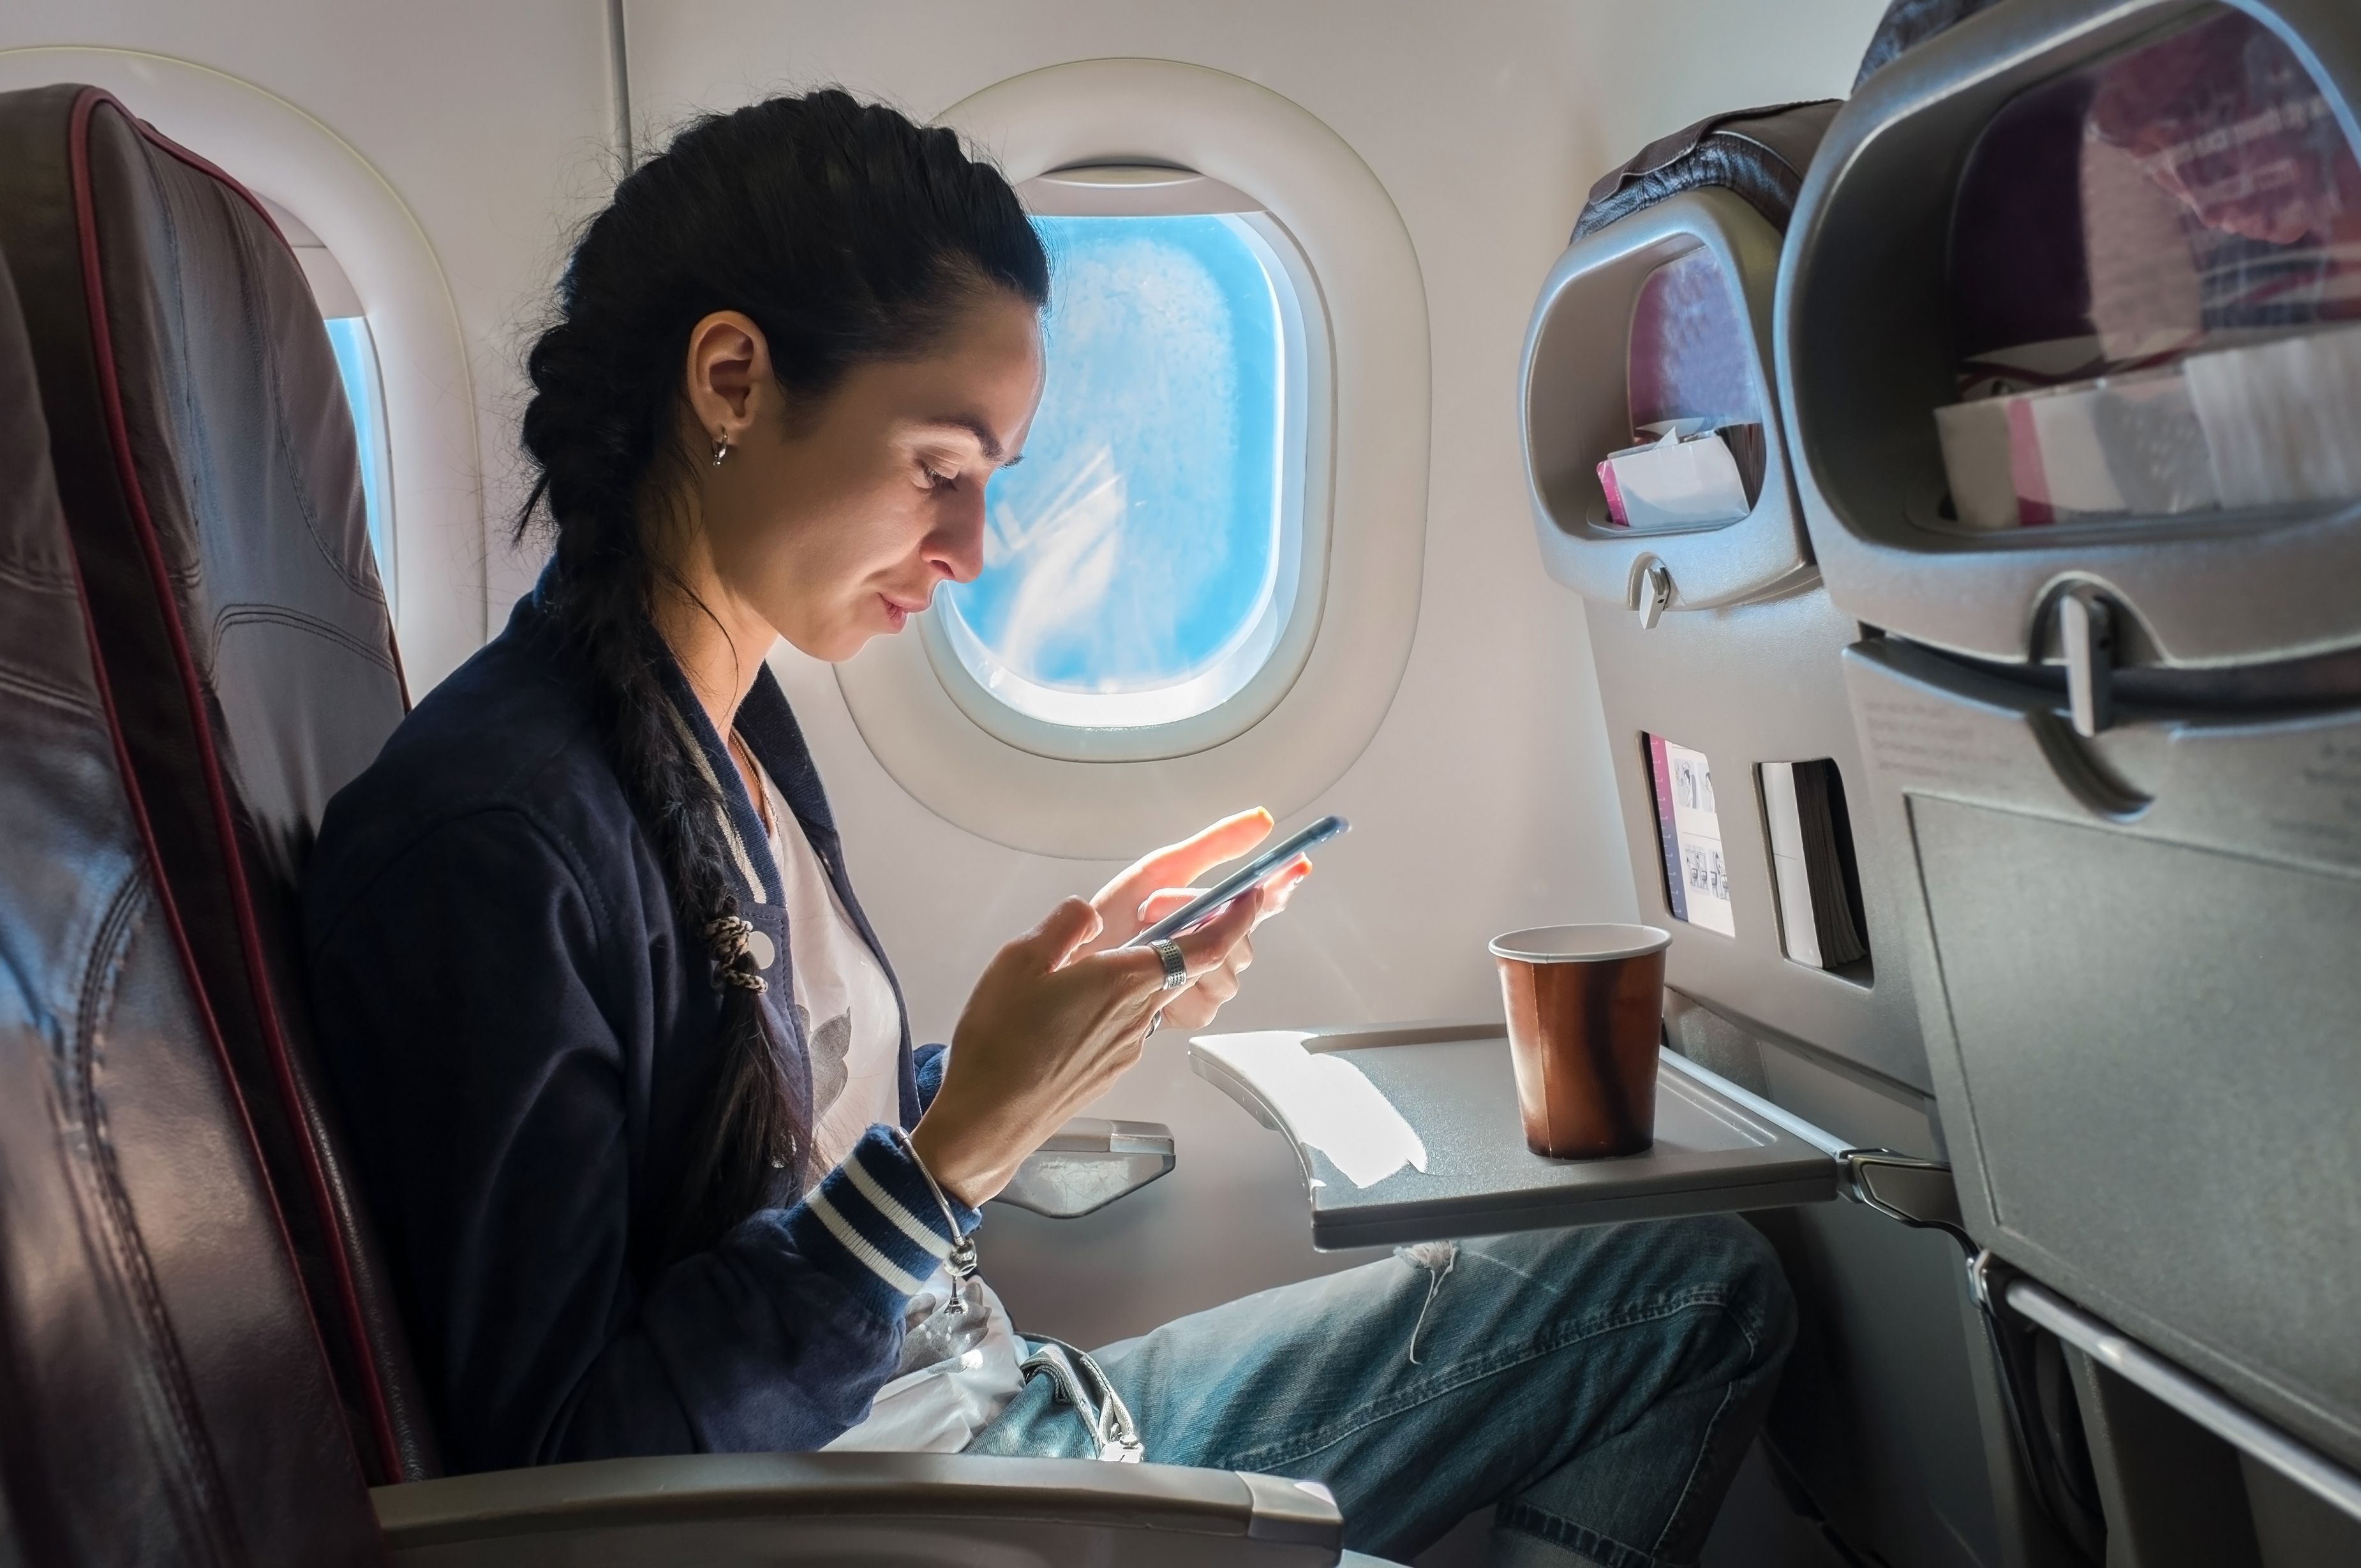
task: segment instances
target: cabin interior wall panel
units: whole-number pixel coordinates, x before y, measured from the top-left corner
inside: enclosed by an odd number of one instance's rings
[[[1753,1025],[1817,1047],[1920,1095],[1931,1092],[1907,965],[1883,944],[1896,919],[1888,888],[1873,872],[1885,849],[1857,807],[1851,829],[1871,955],[1843,976],[1786,957],[1768,828],[1756,772],[1761,762],[1831,760],[1855,796],[1865,800],[1866,782],[1838,661],[1859,630],[1816,586],[1728,609],[1671,611],[1653,629],[1630,610],[1592,601],[1585,604],[1642,920],[1673,931],[1666,984]],[[1669,909],[1657,811],[1643,738],[1653,735],[1706,754],[1720,822],[1735,937],[1673,917]]]
[[[247,0],[194,6],[168,0],[14,0],[0,10],[0,49],[66,45],[118,49],[182,60],[252,83],[317,118],[385,179],[421,226],[446,280],[467,350],[469,382],[449,391],[476,404],[478,468],[448,474],[446,492],[423,504],[396,496],[397,525],[428,515],[472,533],[448,554],[466,568],[451,582],[402,581],[401,593],[462,597],[464,623],[496,630],[535,568],[508,546],[507,521],[523,494],[513,432],[522,406],[522,353],[573,230],[611,187],[613,91],[604,7],[578,0],[406,0],[398,5],[353,0]],[[470,651],[404,647],[415,696]],[[159,126],[199,153],[208,153],[202,126]],[[136,90],[121,92],[134,114],[142,111]]]
[[[1327,853],[1291,912],[1260,937],[1257,969],[1223,1027],[1298,1026],[1499,1014],[1488,937],[1525,924],[1631,917],[1633,883],[1580,610],[1540,569],[1524,497],[1515,391],[1525,317],[1593,179],[1633,147],[1715,109],[1843,93],[1882,7],[1875,0],[1817,0],[1771,8],[1729,0],[1658,8],[1523,2],[1450,8],[1411,4],[1005,5],[988,12],[928,0],[858,7],[731,0],[627,5],[631,98],[642,125],[661,128],[694,106],[725,106],[772,91],[839,82],[930,116],[991,83],[1061,60],[1128,56],[1175,59],[1242,75],[1301,104],[1348,141],[1381,181],[1411,232],[1426,289],[1433,412],[1425,577],[1416,643],[1388,718],[1367,751],[1318,806],[1353,817],[1356,832]],[[1175,1131],[1179,1168],[1163,1181],[1083,1221],[1052,1222],[995,1209],[983,1237],[993,1277],[1020,1321],[1091,1343],[1367,1255],[1312,1255],[1292,1156],[1186,1068],[1184,1040],[1168,1032],[1094,1113],[1168,1122]],[[903,791],[867,752],[827,671],[787,653],[776,660],[827,774],[866,904],[897,960],[922,1037],[946,1038],[971,981],[998,944],[1115,867],[1021,854],[950,827]]]

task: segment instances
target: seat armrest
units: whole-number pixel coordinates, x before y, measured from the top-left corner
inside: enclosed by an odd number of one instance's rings
[[[1160,1124],[1082,1117],[1071,1119],[1019,1166],[1016,1175],[995,1200],[1052,1218],[1074,1218],[1092,1212],[1169,1174],[1177,1162],[1170,1128]]]
[[[1344,1522],[1324,1487],[1260,1475],[1162,1465],[941,1454],[845,1453],[697,1455],[600,1461],[452,1477],[377,1488],[370,1494],[395,1568],[655,1568],[693,1562],[704,1568],[883,1561],[927,1568],[1005,1563],[1038,1568],[1120,1563],[1130,1568],[1326,1568],[1339,1562]]]

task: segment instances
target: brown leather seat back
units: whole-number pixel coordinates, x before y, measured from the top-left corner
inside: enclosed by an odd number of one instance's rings
[[[372,760],[406,707],[389,619],[367,538],[355,438],[333,355],[301,268],[258,203],[225,175],[144,126],[104,92],[69,85],[0,95],[0,244],[23,300],[61,496],[130,763],[152,820],[160,865],[263,1153],[367,1472],[377,1482],[432,1475],[434,1450],[388,1285],[344,1168],[309,1047],[293,905],[302,862],[329,797]]]
[[[359,1563],[383,1561],[371,1508],[268,1187],[142,836],[137,795],[126,787],[50,464],[36,378],[14,291],[0,269],[0,1560],[60,1568],[130,1563]]]

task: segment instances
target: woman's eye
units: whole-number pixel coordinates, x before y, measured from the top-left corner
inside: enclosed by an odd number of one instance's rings
[[[946,472],[938,470],[930,466],[922,465],[920,470],[923,487],[930,491],[944,488],[956,483],[958,477],[957,471]]]

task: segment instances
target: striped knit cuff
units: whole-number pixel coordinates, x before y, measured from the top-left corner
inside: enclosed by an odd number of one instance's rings
[[[886,1127],[872,1126],[840,1166],[827,1174],[787,1215],[785,1225],[804,1255],[827,1264],[855,1295],[883,1315],[895,1319],[949,1255],[959,1237],[972,1230],[981,1216],[951,1199],[949,1221],[926,1172]]]

